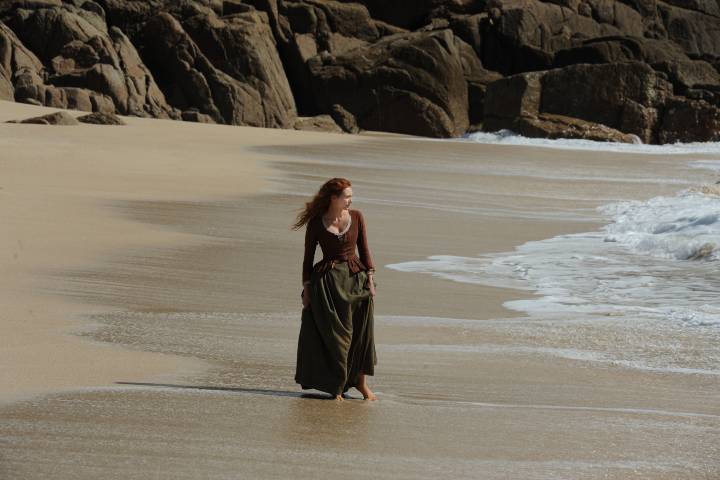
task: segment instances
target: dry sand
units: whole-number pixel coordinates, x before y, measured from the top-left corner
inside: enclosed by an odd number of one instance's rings
[[[663,478],[720,478],[720,403],[716,378],[634,370],[552,357],[479,350],[472,353],[430,348],[434,345],[512,345],[513,339],[498,325],[520,316],[501,307],[505,300],[528,297],[528,293],[445,281],[425,275],[396,272],[382,265],[444,254],[469,256],[507,250],[526,241],[598,228],[595,206],[612,200],[673,193],[678,185],[642,182],[649,173],[688,177],[683,164],[670,158],[427,141],[392,135],[370,134],[356,136],[247,128],[128,118],[126,127],[92,126],[56,127],[0,123],[0,269],[0,478],[312,478],[332,474],[361,478]],[[354,181],[355,205],[367,215],[370,244],[377,263],[376,333],[379,362],[370,386],[378,393],[378,402],[347,401],[342,404],[302,396],[293,379],[300,304],[300,269],[303,233],[288,229],[299,206],[325,179],[342,175]],[[48,112],[42,108],[0,101],[0,122]],[[413,315],[476,320],[471,324],[422,320]],[[425,353],[406,345],[427,345]]]

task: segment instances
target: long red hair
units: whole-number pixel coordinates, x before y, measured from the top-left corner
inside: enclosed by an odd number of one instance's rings
[[[305,205],[297,215],[297,219],[292,228],[296,230],[309,222],[313,218],[318,215],[322,215],[326,212],[330,205],[332,195],[340,196],[345,188],[351,187],[351,183],[348,179],[342,178],[332,178],[323,184],[311,201],[305,203]]]

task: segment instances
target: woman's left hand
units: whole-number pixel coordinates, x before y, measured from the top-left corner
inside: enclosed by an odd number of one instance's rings
[[[376,293],[375,289],[375,285],[373,276],[369,276],[369,280],[368,285],[369,283],[369,289],[372,296],[373,297],[375,297]]]

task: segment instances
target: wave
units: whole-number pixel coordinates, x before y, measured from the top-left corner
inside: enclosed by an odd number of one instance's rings
[[[497,132],[475,132],[451,141],[463,141],[487,144],[499,144],[540,147],[560,149],[602,151],[624,153],[667,155],[682,154],[720,154],[720,142],[707,142],[679,143],[659,145],[644,144],[640,143],[632,144],[612,142],[604,142],[588,140],[531,138],[525,137],[508,130],[501,130]]]
[[[644,202],[634,201],[616,203],[602,207],[601,211],[612,218],[612,222],[604,228],[606,233],[604,242],[617,242],[635,252],[682,260],[720,260],[720,188],[708,187],[704,189],[688,190],[675,197],[657,197]]]
[[[537,294],[531,298],[509,301],[504,304],[507,308],[526,313],[531,318],[558,321],[558,326],[538,325],[531,330],[516,332],[518,339],[525,337],[548,347],[594,352],[587,360],[607,362],[628,367],[682,373],[720,372],[720,302],[715,301],[720,288],[720,278],[717,274],[720,257],[720,189],[716,185],[682,191],[677,196],[659,196],[646,201],[623,201],[598,208],[608,223],[599,231],[565,235],[519,245],[514,251],[471,257],[436,255],[423,260],[386,265],[398,271],[429,274],[452,281],[526,290]],[[618,320],[610,326],[606,319]]]

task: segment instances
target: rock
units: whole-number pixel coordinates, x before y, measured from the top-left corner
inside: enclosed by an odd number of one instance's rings
[[[569,139],[578,139],[625,143],[638,143],[640,138],[631,134],[626,134],[601,124],[586,121],[561,115],[545,114],[534,116],[517,117],[507,128],[521,135],[532,138]]]
[[[334,104],[331,108],[330,115],[336,124],[344,131],[348,133],[358,133],[359,129],[357,122],[354,116],[339,104]]]
[[[523,118],[538,118],[542,115],[553,114],[582,120],[596,124],[601,124],[624,133],[637,135],[645,144],[655,142],[659,113],[667,100],[672,97],[672,85],[646,64],[636,63],[602,64],[597,65],[583,64],[541,72],[519,74],[499,80],[488,85],[485,101],[485,129],[491,131],[513,127]],[[527,129],[527,121],[523,124]]]
[[[148,116],[156,118],[179,118],[179,113],[168,104],[165,97],[150,70],[143,62],[138,52],[129,39],[122,31],[115,27],[111,27],[109,33],[113,49],[117,56],[117,61],[114,65],[115,69],[120,73],[127,92],[127,96],[122,92],[119,86],[116,94],[118,101],[127,98],[126,103],[118,109],[119,113],[138,116]]]
[[[666,61],[653,64],[652,67],[657,71],[664,72],[675,87],[675,93],[679,94],[686,95],[689,90],[704,87],[720,87],[720,74],[708,63],[704,61],[687,59],[686,61]]]
[[[547,69],[552,66],[554,52],[573,47],[579,39],[584,39],[615,35],[621,35],[643,37],[644,28],[641,15],[631,8],[619,2],[610,2],[606,0],[589,1],[594,13],[593,19],[583,16],[563,6],[540,2],[536,0],[494,0],[487,7],[497,10],[496,18],[492,15],[482,21],[482,53],[481,58],[485,67],[508,75],[520,72]]]
[[[504,77],[496,72],[487,71],[484,75],[467,78],[468,85],[469,121],[471,125],[475,125],[484,121],[484,113],[486,93],[488,85]]]
[[[715,142],[720,141],[720,109],[701,100],[691,100],[680,98],[672,98],[667,103],[663,112],[661,123],[658,130],[658,143],[693,142]]]
[[[19,9],[30,10],[45,8],[59,7],[63,4],[62,0],[0,0],[0,16],[5,16]]]
[[[215,13],[222,16],[223,10],[223,2],[218,0],[96,0],[105,9],[107,25],[120,28],[140,49],[141,33],[146,23],[160,13],[167,13],[181,21],[196,15]]]
[[[21,100],[23,101],[19,101],[19,103],[24,103],[37,106],[43,106],[43,104],[39,101],[33,98],[28,98],[26,99]],[[19,123],[20,122],[14,121],[12,122],[17,123]]]
[[[161,13],[147,22],[145,26],[142,55],[165,94],[170,104],[182,110],[197,108],[200,112],[210,116],[217,123],[258,126],[265,126],[266,116],[262,107],[263,103],[258,91],[251,86],[235,79],[213,66],[175,18],[166,13]]]
[[[5,76],[5,72],[0,69],[0,100],[7,100],[11,101],[14,100],[14,88],[11,81]]]
[[[28,124],[39,124],[50,125],[71,126],[80,124],[77,120],[66,112],[61,111],[50,114],[23,120],[19,123]]]
[[[10,19],[8,24],[17,35],[19,39],[45,63],[49,63],[54,57],[58,55],[65,45],[75,40],[86,43],[93,37],[107,36],[107,30],[104,20],[93,12],[69,6],[64,6],[60,8],[46,8],[35,10],[28,10],[18,9]]]
[[[90,114],[78,117],[77,120],[82,123],[102,125],[117,125],[121,126],[127,124],[120,118],[116,114],[108,113],[96,112]]]
[[[360,3],[366,6],[373,18],[406,29],[415,30],[427,24],[432,18],[453,13],[476,13],[477,8],[482,8],[481,2],[477,2],[458,0],[424,0],[400,1],[376,0],[347,0]]]
[[[88,88],[95,91],[105,93],[112,99],[114,104],[119,112],[127,112],[128,92],[125,83],[124,75],[118,70],[111,65],[105,64],[96,64],[85,73],[84,80]]]
[[[450,137],[464,134],[468,126],[468,97],[459,44],[450,29],[430,32],[418,32],[388,36],[368,46],[358,48],[338,56],[314,57],[308,64],[311,74],[316,103],[322,111],[330,111],[333,104],[338,104],[354,115],[360,128],[437,137]]]
[[[96,14],[96,15],[104,20],[106,19],[105,11],[99,4],[93,1],[85,0],[80,3],[79,7],[83,9],[91,12]]]
[[[23,84],[23,81],[18,79],[27,73],[27,80],[38,84],[42,84],[42,79],[43,65],[37,57],[23,45],[14,32],[0,21],[0,99],[22,101],[25,97],[22,90],[17,91],[16,84]]]
[[[470,45],[473,49],[479,58],[482,54],[482,30],[481,26],[487,18],[487,13],[466,16],[455,15],[450,17],[449,26],[458,37]]]
[[[531,72],[529,73],[519,74],[500,79],[487,85],[484,103],[484,110],[485,130],[495,131],[507,128],[519,117],[531,116],[536,117],[540,112],[540,104],[542,92],[541,81],[546,72]]]
[[[581,63],[614,63],[632,61],[638,61],[650,64],[665,62],[684,61],[690,60],[683,50],[677,45],[669,41],[627,36],[612,36],[596,38],[584,41],[580,45],[558,51],[555,56],[554,67],[561,67]]]
[[[126,125],[126,123],[119,117],[113,113],[108,113],[97,112],[82,116],[77,118],[78,122],[83,123],[90,123],[96,125]]]
[[[196,110],[189,110],[182,112],[182,120],[190,122],[210,124],[215,124],[216,122],[209,115],[203,114]]]
[[[52,70],[57,74],[61,75],[70,74],[79,69],[87,68],[91,67],[100,61],[100,57],[92,45],[87,44],[79,40],[74,40],[63,46],[59,55],[55,56],[51,61]]]
[[[409,30],[378,20],[372,20],[381,38],[382,37],[392,35],[400,33],[407,33]]]
[[[718,17],[698,11],[689,10],[686,5],[680,8],[659,2],[658,6],[667,34],[667,38],[680,46],[688,55],[699,56],[705,53],[720,57],[720,28],[718,28]]]
[[[94,109],[98,111],[164,118],[175,118],[180,115],[167,105],[164,96],[128,38],[118,29],[114,27],[107,29],[103,21],[99,27],[90,21],[101,19],[96,8],[92,11],[66,5],[61,8],[43,9],[32,11],[15,10],[12,22],[22,35],[32,40],[35,50],[50,65],[50,74],[47,79],[47,87],[38,74],[31,83],[26,75],[25,88],[16,93],[16,97],[33,98],[48,106],[61,108]],[[66,87],[89,90],[85,94],[77,91],[62,91]],[[108,107],[107,99],[111,99],[112,107]]]
[[[255,8],[251,5],[244,3],[240,0],[224,0],[222,8],[222,16],[232,15],[240,13],[247,13],[255,10]]]
[[[591,65],[583,64],[548,71],[542,77],[542,97],[541,112],[563,115],[605,125],[629,133],[638,135],[644,143],[654,142],[653,133],[657,116],[657,110],[672,94],[672,86],[647,65],[639,62],[629,63]]]
[[[336,133],[343,133],[343,131],[334,121],[330,115],[318,115],[320,116],[308,117],[298,117],[294,124],[294,130],[318,131]]]
[[[328,110],[319,110],[313,99],[313,93],[310,75],[307,65],[308,60],[322,52],[337,55],[356,48],[368,45],[381,37],[381,33],[365,7],[357,4],[349,4],[333,1],[302,0],[304,1],[285,1],[280,4],[277,30],[274,31],[282,61],[296,101],[299,112],[304,115],[314,115]]]
[[[13,73],[13,78],[15,93],[15,100],[21,102],[26,102],[27,99],[36,99],[44,104],[46,87],[44,86],[42,77],[32,68],[25,67],[17,70]]]
[[[278,53],[267,15],[253,10],[249,12],[237,14],[220,19],[214,15],[199,15],[185,20],[183,27],[213,66],[238,81],[251,87],[257,92],[261,103],[260,107],[264,119],[259,126],[284,128],[291,126],[297,113],[293,96]]]

